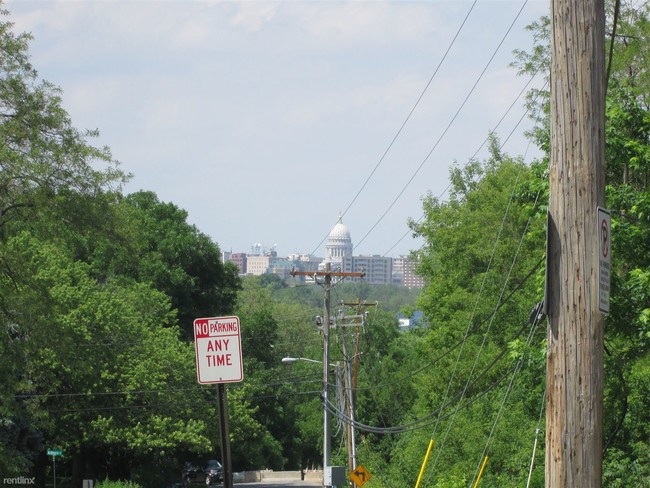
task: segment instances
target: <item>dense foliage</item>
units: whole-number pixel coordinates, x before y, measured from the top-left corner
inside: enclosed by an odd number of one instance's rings
[[[50,466],[45,450],[55,448],[65,451],[58,472],[78,484],[83,477],[146,478],[175,456],[211,452],[219,441],[213,425],[215,398],[196,384],[193,346],[184,339],[191,335],[190,316],[233,312],[239,281],[233,267],[222,265],[218,246],[186,221],[187,214],[174,205],[159,202],[154,194],[144,192],[124,197],[119,189],[128,178],[106,148],[95,148],[90,142],[95,133],[77,131],[61,104],[61,90],[40,79],[28,60],[28,34],[13,34],[11,22],[0,21],[0,288],[0,472],[4,477],[33,474],[41,485]]]

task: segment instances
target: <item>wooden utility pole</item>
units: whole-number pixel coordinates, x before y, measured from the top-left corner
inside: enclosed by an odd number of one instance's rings
[[[551,140],[546,309],[549,321],[547,369],[546,488],[601,488],[602,467],[603,381],[603,315],[599,308],[599,232],[597,228],[597,206],[604,206],[604,108],[605,86],[604,51],[604,0],[551,0]]]
[[[359,357],[359,342],[360,332],[365,322],[366,313],[362,313],[362,308],[378,306],[378,302],[370,303],[358,300],[355,302],[345,302],[341,301],[338,305],[355,308],[355,314],[351,315],[344,315],[340,317],[341,321],[339,325],[342,329],[342,343],[344,358],[344,376],[346,383],[346,412],[350,421],[347,425],[346,434],[346,447],[348,454],[348,464],[351,471],[354,471],[357,467],[356,444],[356,430],[354,425],[355,419],[356,389],[358,373]],[[347,341],[347,331],[351,327],[355,328],[353,339],[354,349],[354,353],[351,357],[348,352]],[[357,487],[356,483],[352,481],[350,486]]]
[[[301,271],[291,270],[291,276],[312,276],[316,279],[321,276],[324,279],[322,285],[325,293],[324,298],[324,313],[322,326],[323,338],[323,390],[322,397],[324,412],[323,462],[323,469],[324,475],[323,486],[332,486],[327,480],[326,472],[331,466],[331,415],[328,404],[329,400],[329,396],[330,354],[329,349],[330,317],[332,278],[335,277],[343,278],[348,277],[362,278],[366,273],[331,271],[331,262],[326,262],[324,271]]]

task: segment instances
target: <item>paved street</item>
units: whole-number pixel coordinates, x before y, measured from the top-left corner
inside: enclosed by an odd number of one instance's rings
[[[235,483],[233,488],[263,488],[291,488],[295,487],[314,488],[323,486],[317,481],[308,480],[304,481],[298,480],[263,480],[259,482],[241,483]]]

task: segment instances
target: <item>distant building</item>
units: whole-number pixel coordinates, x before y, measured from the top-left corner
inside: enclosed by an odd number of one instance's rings
[[[413,261],[410,256],[399,256],[398,258],[394,258],[393,263],[394,283],[399,283],[400,285],[410,289],[419,288],[423,288],[425,284],[424,279],[415,273],[416,262]]]
[[[420,311],[414,311],[411,317],[406,317],[401,312],[398,314],[398,318],[399,326],[398,326],[400,333],[414,328],[419,327],[425,324],[424,319],[424,314]]]
[[[361,280],[370,284],[385,285],[392,283],[393,267],[393,262],[392,258],[379,256],[380,255],[366,256],[361,255],[359,256],[348,256],[343,258],[343,263],[342,270],[345,272],[364,273],[364,278],[346,278],[349,280],[357,281]]]
[[[284,269],[286,266],[287,259],[285,258],[278,257],[276,251],[271,251],[261,255],[247,255],[246,274],[250,275],[259,276],[268,273],[273,273],[274,268],[276,270]],[[282,272],[283,276],[285,273],[283,270]]]
[[[270,256],[266,255],[258,255],[248,254],[246,262],[246,274],[251,275],[258,276],[264,274],[268,271],[270,263]]]
[[[287,256],[287,260],[292,263],[295,270],[302,271],[318,271],[319,265],[323,262],[323,258],[310,255],[306,254],[292,254]]]
[[[247,255],[244,253],[229,253],[229,258],[228,260],[232,262],[237,266],[239,270],[239,274],[242,275],[246,273],[247,265]]]
[[[286,258],[276,258],[270,262],[267,272],[275,275],[283,279],[287,279],[291,274],[291,272],[294,267],[292,262]]]
[[[325,263],[329,262],[332,270],[337,269],[342,269],[343,258],[352,256],[353,248],[351,237],[348,227],[342,223],[342,217],[339,216],[338,222],[331,230],[327,238],[326,245],[326,254]]]
[[[416,263],[408,256],[401,256],[393,258],[376,255],[353,255],[353,245],[349,229],[342,221],[342,216],[339,215],[338,222],[329,232],[326,242],[326,258],[321,258],[306,254],[293,254],[286,257],[278,257],[275,245],[268,248],[258,243],[251,246],[251,254],[226,252],[222,253],[223,262],[230,261],[236,264],[240,271],[241,276],[245,274],[259,276],[267,273],[271,273],[286,279],[290,276],[292,270],[301,271],[322,271],[329,262],[332,270],[355,273],[365,273],[364,278],[345,278],[352,281],[361,281],[377,285],[387,285],[391,284],[406,287],[410,289],[424,287],[425,283],[423,279],[415,273]],[[296,279],[300,281],[313,281],[313,277],[304,275]]]

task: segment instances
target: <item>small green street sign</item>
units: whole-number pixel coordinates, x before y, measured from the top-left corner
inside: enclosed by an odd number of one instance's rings
[[[62,450],[48,449],[47,451],[47,455],[50,456],[61,456],[63,455],[63,451]]]

